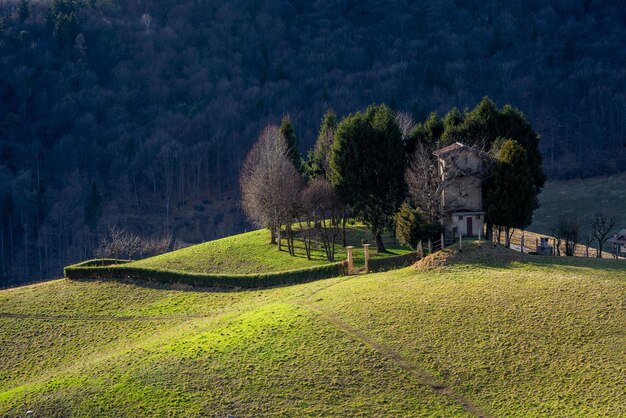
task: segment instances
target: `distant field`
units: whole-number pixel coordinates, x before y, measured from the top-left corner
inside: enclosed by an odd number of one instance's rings
[[[590,215],[599,210],[614,214],[619,219],[615,229],[626,229],[626,172],[618,175],[584,179],[561,181],[551,181],[547,182],[540,196],[540,207],[535,212],[532,225],[527,230],[545,234],[549,233],[552,226],[561,214],[577,214],[582,217]]]
[[[383,273],[322,280],[300,285],[253,291],[231,292],[114,282],[62,280],[0,291],[0,416],[22,416],[30,408],[36,417],[73,416],[268,416],[475,416],[626,416],[626,309],[626,261],[612,260],[531,257],[483,243],[456,254],[454,248],[420,263],[421,269],[408,268]]]
[[[131,266],[199,273],[218,273],[241,274],[276,272],[305,268],[328,263],[325,256],[321,243],[314,243],[314,248],[312,252],[312,260],[307,260],[303,242],[295,240],[296,253],[295,257],[289,255],[285,245],[282,251],[278,251],[276,246],[269,244],[270,235],[268,230],[258,230],[196,245],[176,251],[127,264]],[[363,263],[362,240],[372,240],[366,227],[357,225],[348,227],[347,234],[348,244],[355,246],[354,254],[356,263]],[[372,247],[371,258],[386,257],[410,252],[410,249],[393,242],[389,237],[383,237],[389,253],[379,255]],[[346,260],[346,249],[342,246],[341,236],[336,246],[336,261]]]

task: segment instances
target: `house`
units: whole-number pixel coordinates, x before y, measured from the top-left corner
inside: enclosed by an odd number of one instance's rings
[[[613,249],[612,253],[617,256],[626,256],[626,229],[624,229],[613,235],[607,242],[613,245]]]
[[[484,217],[482,191],[483,154],[479,149],[457,142],[433,152],[438,159],[439,173],[441,177],[441,207],[444,214],[443,225],[445,242],[450,242],[462,236],[476,236],[483,234],[483,227]]]

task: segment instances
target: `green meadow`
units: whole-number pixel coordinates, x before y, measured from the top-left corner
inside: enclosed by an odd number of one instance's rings
[[[300,240],[295,240],[295,256],[290,256],[284,239],[282,251],[278,251],[275,245],[270,244],[269,232],[265,230],[254,231],[228,237],[196,245],[161,255],[133,262],[125,265],[158,270],[163,270],[213,274],[217,273],[240,274],[265,273],[286,271],[312,267],[328,263],[321,242],[313,242],[310,261],[306,256],[303,244]],[[356,224],[348,227],[346,235],[348,245],[355,246],[354,253],[355,263],[364,264],[362,243],[372,239],[366,226]],[[410,249],[402,246],[389,237],[384,235],[384,240],[388,253],[377,253],[373,245],[370,253],[371,258],[381,258],[409,253]],[[346,250],[341,244],[341,233],[336,246],[335,261],[346,260]]]
[[[626,412],[626,264],[621,260],[560,259],[515,255],[497,246],[474,243],[460,252],[454,248],[418,262],[416,266],[375,274],[339,277],[304,284],[251,291],[218,292],[209,289],[118,281],[73,281],[65,279],[0,291],[0,346],[4,348],[0,365],[0,416],[23,416],[30,409],[35,417],[76,416],[356,416],[624,416]]]

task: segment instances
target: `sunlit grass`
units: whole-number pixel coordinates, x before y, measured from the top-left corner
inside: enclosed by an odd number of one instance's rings
[[[0,317],[0,416],[22,416],[29,408],[39,416],[191,416],[208,415],[261,416],[274,415],[297,416],[462,416],[465,412],[459,403],[436,392],[388,355],[307,307],[311,305],[360,331],[366,338],[402,356],[406,362],[433,375],[438,381],[493,416],[625,416],[626,344],[626,263],[621,261],[510,256],[490,246],[469,244],[462,253],[450,252],[444,266],[421,270],[410,268],[376,274],[327,279],[300,285],[250,291],[224,292],[139,283],[64,280],[0,291],[0,313],[13,315]]]
[[[138,261],[127,265],[149,268],[199,273],[219,273],[242,274],[278,272],[310,267],[328,263],[322,245],[318,242],[314,243],[311,260],[307,259],[303,243],[299,240],[295,240],[296,255],[292,256],[287,252],[286,243],[282,251],[278,251],[277,246],[269,244],[270,236],[268,229],[254,231],[196,245],[176,251]],[[354,251],[355,261],[358,265],[363,263],[363,255],[362,242],[371,238],[366,227],[355,225],[348,228],[347,232],[348,244],[356,247]],[[373,258],[404,254],[411,250],[394,242],[389,237],[385,237],[385,243],[390,253],[377,254],[374,248],[370,253]],[[340,236],[336,248],[335,261],[341,261],[346,259],[346,250],[342,245]]]

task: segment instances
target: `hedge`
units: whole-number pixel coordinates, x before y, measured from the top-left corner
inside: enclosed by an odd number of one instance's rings
[[[114,259],[104,258],[99,259],[94,259],[85,261],[75,264],[69,267],[85,267],[104,266],[108,266],[128,263],[133,261],[132,260]]]
[[[412,252],[406,254],[395,256],[383,258],[369,259],[369,268],[371,272],[377,272],[384,271],[396,268],[404,267],[413,264],[419,260],[419,254],[416,252]]]
[[[165,283],[180,283],[197,286],[225,288],[254,288],[301,283],[344,275],[347,271],[347,265],[346,261],[303,269],[272,273],[246,274],[208,274],[163,270],[121,265],[114,260],[109,265],[105,266],[94,264],[94,262],[103,260],[89,260],[89,261],[66,267],[64,271],[66,277],[70,279],[129,279],[153,281]]]
[[[347,262],[345,261],[302,269],[280,272],[252,274],[208,274],[166,270],[161,270],[125,265],[130,260],[102,259],[95,259],[69,266],[64,269],[65,277],[78,280],[83,279],[127,279],[153,281],[164,283],[179,283],[197,286],[225,288],[256,288],[290,284],[294,284],[335,277],[347,274]],[[417,261],[420,257],[414,252],[397,256],[369,260],[370,271],[377,272],[410,265]]]

